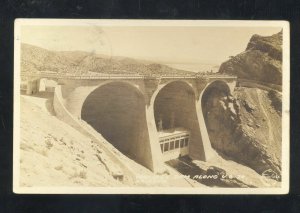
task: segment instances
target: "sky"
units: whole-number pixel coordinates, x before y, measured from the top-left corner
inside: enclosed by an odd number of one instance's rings
[[[144,27],[138,26],[134,27],[122,26],[105,27],[93,26],[33,26],[27,25],[21,27],[21,42],[34,45],[51,50],[60,51],[73,51],[77,50],[109,55],[110,56],[123,56],[148,60],[153,60],[169,64],[219,64],[227,60],[230,56],[234,56],[245,50],[251,36],[255,34],[266,36],[272,35],[279,32],[282,29],[278,27],[214,27],[192,26],[181,27],[167,26],[150,26]]]

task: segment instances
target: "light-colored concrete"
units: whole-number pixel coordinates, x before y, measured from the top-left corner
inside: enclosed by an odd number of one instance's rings
[[[195,93],[191,85],[186,83],[182,81],[174,81],[169,83],[162,88],[155,98],[154,105],[154,112],[156,123],[162,118],[163,128],[164,129],[174,128],[170,126],[171,124],[172,114],[174,118],[175,127],[183,127],[191,132],[190,139],[189,151],[190,155],[199,160],[205,160],[205,153],[202,141],[201,135],[201,131],[198,120],[197,114]]]
[[[150,143],[150,138],[147,126],[145,110],[145,101],[143,96],[137,89],[126,83],[114,82],[102,86],[93,91],[86,99],[82,106],[81,118],[91,125],[95,129],[102,134],[105,139],[111,143],[122,152],[132,159],[150,169],[154,170],[152,159],[153,159]]]
[[[61,90],[61,86],[57,86],[55,89],[53,101],[53,106],[55,111],[58,118],[76,129],[81,133],[86,136],[90,138],[100,146],[110,158],[113,162],[120,166],[125,175],[124,178],[124,182],[134,183],[136,177],[135,176],[134,172],[128,167],[126,163],[121,160],[115,153],[110,151],[106,146],[104,142],[106,140],[100,136],[102,135],[96,134],[84,125],[69,112],[65,107],[63,101]]]
[[[153,109],[153,106],[150,106],[146,105],[146,119],[149,137],[150,147],[151,145],[151,156],[153,156],[152,161],[153,162],[151,170],[156,173],[162,173],[165,171],[165,167],[163,163],[163,158],[162,153],[160,149],[159,142],[155,121]]]
[[[57,113],[63,120],[74,125],[74,119],[84,119],[93,126],[94,121],[94,128],[102,134],[106,140],[133,159],[156,173],[164,172],[163,159],[159,143],[156,123],[160,115],[163,115],[164,123],[166,129],[172,123],[177,126],[181,126],[191,131],[191,140],[189,148],[189,155],[194,159],[208,161],[215,153],[211,146],[202,110],[203,95],[207,88],[216,87],[223,85],[222,89],[229,93],[233,91],[236,83],[235,78],[222,78],[218,76],[217,78],[164,78],[104,79],[59,79],[60,97],[60,102],[66,111]],[[171,121],[170,117],[172,113],[175,115],[175,120]],[[83,111],[88,114],[83,115]]]

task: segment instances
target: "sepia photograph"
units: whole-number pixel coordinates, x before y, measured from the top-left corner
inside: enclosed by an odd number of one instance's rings
[[[13,189],[14,193],[115,194],[285,194],[289,192],[289,112],[290,63],[289,50],[289,24],[285,21],[221,21],[179,20],[129,20],[21,19],[16,19],[14,36],[14,94]]]

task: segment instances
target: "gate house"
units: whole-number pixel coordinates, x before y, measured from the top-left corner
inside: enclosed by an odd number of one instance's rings
[[[163,160],[166,161],[173,159],[175,159],[179,157],[184,156],[189,154],[189,145],[190,131],[187,130],[183,128],[174,128],[172,129],[162,130],[158,132],[159,136],[159,141],[161,150],[163,154]]]

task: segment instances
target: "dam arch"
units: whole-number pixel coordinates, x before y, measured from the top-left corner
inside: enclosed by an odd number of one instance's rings
[[[231,90],[229,86],[226,82],[220,80],[216,80],[208,84],[205,88],[201,94],[199,100],[200,98],[202,112],[204,116],[205,119],[206,115],[206,109],[212,107],[209,105],[215,105],[217,100],[215,99],[213,102],[215,103],[209,102],[210,97],[211,99],[213,95],[214,96],[219,96],[215,98],[219,98],[227,96],[231,94]]]
[[[136,140],[126,140],[121,136],[119,138],[126,142],[122,144],[119,140],[112,140],[107,136],[101,139],[105,139],[126,155],[152,171],[160,174],[165,172],[164,157],[161,148],[159,132],[157,130],[157,111],[155,120],[154,112],[155,102],[162,92],[171,85],[175,85],[190,94],[185,96],[179,95],[179,97],[190,97],[187,102],[183,102],[185,107],[192,106],[188,111],[192,113],[181,117],[186,118],[187,122],[197,122],[191,127],[196,129],[196,134],[192,133],[192,137],[198,136],[194,143],[190,143],[189,152],[189,156],[193,159],[208,161],[214,155],[214,151],[211,146],[205,123],[201,104],[203,93],[218,81],[222,83],[227,84],[231,91],[235,88],[236,77],[209,76],[205,78],[191,77],[171,76],[152,78],[147,76],[119,77],[102,77],[96,78],[84,77],[59,79],[59,85],[61,92],[61,104],[75,119],[88,121],[87,123],[92,124],[88,118],[96,120],[103,114],[113,121],[113,117],[118,121],[120,117],[116,116],[130,109],[134,108],[137,113],[128,113],[127,119],[121,118],[122,122],[120,124],[132,121],[138,123],[133,120],[140,116],[144,121],[139,127],[128,128],[123,133],[126,132],[130,135],[130,131],[139,132],[139,134],[133,134]],[[109,96],[108,100],[113,101],[112,97],[116,97],[115,102],[119,104],[119,108],[121,112],[117,113],[108,112],[110,107],[104,107],[106,100],[105,96]],[[70,119],[63,113],[58,113],[60,118],[70,124]],[[123,97],[133,97],[137,106],[131,104]],[[124,88],[120,90],[126,92],[122,95],[118,95],[114,88]],[[169,97],[177,97],[179,93],[169,93]],[[89,113],[98,108],[101,113],[97,114]],[[120,123],[110,121],[112,122],[107,123],[111,125]],[[97,104],[93,104],[92,99],[97,100]],[[174,106],[179,105],[173,100]],[[104,136],[103,131],[97,131]],[[88,106],[94,106],[94,109],[87,107]],[[116,129],[125,129],[117,126]],[[101,92],[103,88],[107,92]],[[194,116],[189,117],[195,111]],[[164,124],[170,125],[170,121]],[[121,132],[117,135],[122,135],[122,131]],[[105,110],[102,112],[103,106]],[[180,125],[185,126],[181,122]],[[138,136],[141,139],[137,140]]]
[[[125,155],[146,167],[150,169],[153,167],[152,162],[151,150],[149,134],[147,126],[145,107],[145,98],[142,92],[138,88],[131,84],[119,81],[115,81],[100,85],[91,92],[86,98],[83,103],[81,111],[81,119],[84,120],[100,133],[104,138]]]
[[[155,94],[152,98],[154,118],[158,135],[163,135],[166,133],[174,134],[177,132],[188,132],[189,137],[187,146],[187,150],[183,154],[199,160],[205,160],[205,156],[204,149],[201,136],[201,131],[198,120],[197,103],[197,94],[196,90],[191,83],[183,80],[173,80],[163,85],[157,90]],[[165,150],[164,145],[161,144],[161,140],[159,140],[161,147],[161,151],[164,152]],[[176,149],[176,142],[174,147],[170,142],[170,148],[175,147]]]
[[[224,115],[225,111],[223,110],[229,107],[225,105],[226,100],[229,100],[229,96],[231,96],[232,91],[233,87],[226,82],[220,80],[216,80],[207,85],[203,91],[200,96],[199,103],[201,110],[201,119],[206,127],[205,132],[206,136],[210,143],[212,147],[216,148],[215,146],[217,138],[223,138],[223,136],[219,137],[218,135],[222,133],[221,129],[226,129],[230,127],[224,127],[224,121],[219,119]]]

